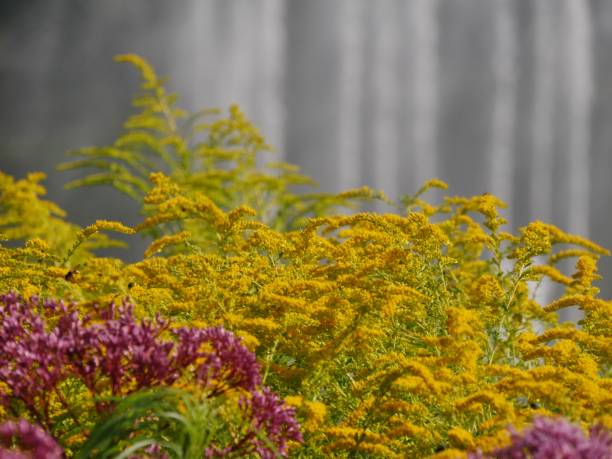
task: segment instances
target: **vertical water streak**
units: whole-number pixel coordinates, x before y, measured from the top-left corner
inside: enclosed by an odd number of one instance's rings
[[[255,91],[253,85],[254,53],[256,25],[254,18],[255,3],[248,0],[235,0],[221,5],[230,9],[230,14],[228,40],[223,58],[226,62],[226,66],[219,76],[222,80],[223,90],[227,103],[237,103],[246,113],[249,118],[254,110]]]
[[[276,159],[280,160],[284,152],[284,122],[286,114],[286,109],[284,97],[285,55],[286,29],[285,25],[286,15],[286,2],[282,0],[261,0],[260,7],[259,35],[258,40],[259,48],[256,63],[259,77],[256,84],[256,93],[255,108],[262,131],[268,142],[275,147],[278,154]]]
[[[439,52],[438,47],[438,0],[413,0],[411,4],[412,8],[410,15],[412,22],[411,26],[413,30],[414,77],[414,103],[412,119],[414,120],[413,134],[414,142],[413,146],[415,170],[413,176],[417,186],[437,175],[438,167],[437,149],[438,91],[439,84],[438,69]]]
[[[364,34],[365,4],[363,0],[343,0],[341,4],[340,17],[340,64],[338,114],[338,174],[339,180],[338,189],[343,190],[358,186],[361,182],[361,163],[360,158],[361,140],[360,135],[363,105],[362,103],[364,60]]]
[[[222,108],[226,103],[222,96],[221,83],[217,75],[220,70],[218,62],[224,55],[223,43],[216,31],[220,8],[217,2],[189,0],[182,8],[178,8],[178,22],[181,27],[174,27],[173,38],[175,48],[170,57],[172,64],[171,68],[179,70],[172,78],[172,82],[178,84],[178,88],[181,104],[191,110],[198,110],[209,107],[217,107]]]
[[[552,191],[553,185],[553,120],[555,108],[554,94],[555,90],[555,55],[554,14],[556,7],[556,0],[534,0],[534,72],[532,138],[532,163],[530,181],[531,220],[539,219],[550,223],[552,218],[553,195]]]
[[[489,187],[492,193],[502,198],[507,202],[511,202],[513,195],[514,173],[514,141],[516,114],[517,88],[517,42],[516,23],[512,0],[497,0],[493,3],[494,11],[495,43],[493,55],[493,69],[495,81],[495,89],[494,93],[489,177],[490,183]]]
[[[372,112],[372,118],[374,125],[373,139],[375,160],[374,165],[374,184],[376,188],[383,189],[391,198],[397,198],[398,190],[398,142],[397,123],[399,108],[399,81],[397,71],[397,45],[396,4],[394,0],[381,0],[375,4],[374,9],[376,30],[375,34],[373,71],[374,89],[374,106]]]
[[[29,116],[24,120],[23,125],[27,126],[26,134],[21,136],[29,142],[40,142],[48,136],[53,135],[51,131],[58,120],[55,112],[58,101],[56,93],[51,85],[52,80],[51,75],[64,45],[62,41],[63,37],[62,25],[70,7],[66,1],[50,3],[45,3],[39,12],[39,17],[32,20],[31,27],[35,26],[36,34],[28,36],[22,45],[26,52],[11,56],[3,56],[11,60],[11,64],[24,69],[23,73],[27,79],[29,90],[29,100],[19,102],[20,105],[26,105]]]
[[[568,230],[588,237],[589,231],[590,165],[589,159],[591,135],[591,118],[593,87],[593,47],[591,33],[592,27],[588,0],[566,0],[564,12],[567,45],[566,49],[565,70],[568,76],[569,119],[568,142],[568,169],[567,173],[568,193]]]

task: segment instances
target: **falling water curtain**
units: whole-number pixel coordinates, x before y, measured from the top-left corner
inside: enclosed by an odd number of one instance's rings
[[[286,158],[301,164],[328,189],[337,190],[366,183],[386,190],[392,196],[412,192],[426,179],[437,175],[451,182],[451,191],[462,193],[492,192],[512,203],[519,197],[523,202],[508,213],[508,218],[521,224],[531,217],[551,221],[582,234],[590,233],[589,202],[595,198],[590,176],[593,99],[595,91],[592,10],[589,0],[374,0],[311,0],[307,2],[274,0],[195,1],[182,9],[185,19],[172,67],[181,69],[178,85],[191,102],[223,106],[233,100],[241,103]]]
[[[96,114],[62,117],[60,110],[83,111],[82,100],[112,115],[110,91],[125,91],[126,84],[100,84],[114,52],[140,52],[168,75],[187,107],[242,105],[284,159],[299,164],[329,192],[365,184],[385,190],[392,197],[414,192],[427,178],[439,177],[450,183],[451,194],[496,193],[511,205],[506,215],[515,228],[533,219],[548,221],[612,247],[611,186],[609,176],[612,171],[612,92],[609,78],[612,61],[612,2],[599,0],[189,0],[169,3],[155,0],[89,2],[61,0],[54,2],[34,2],[36,10],[13,12],[5,7],[0,48],[4,81],[0,89],[5,104],[0,131],[2,152],[19,150],[19,159],[15,153],[0,155],[0,167],[18,173],[33,166],[32,156],[48,138],[60,138],[43,162],[58,163],[64,149],[86,143],[117,133],[117,122],[95,118]],[[17,123],[7,106],[18,106],[22,117],[29,115],[28,83],[36,96],[35,129]],[[12,85],[19,81],[24,89],[20,103],[10,104]],[[22,18],[54,18],[33,28],[19,25]],[[73,213],[88,210],[75,201],[65,204]],[[604,259],[605,276],[612,278],[612,263]],[[37,59],[28,59],[28,53],[46,46]],[[67,68],[79,76],[67,81]],[[612,287],[603,285],[604,294],[612,296]]]

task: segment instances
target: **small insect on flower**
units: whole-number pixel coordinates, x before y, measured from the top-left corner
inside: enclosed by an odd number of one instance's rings
[[[77,269],[80,268],[80,265],[77,265],[66,273],[64,277],[65,280],[72,283],[77,283],[80,276],[80,271]]]

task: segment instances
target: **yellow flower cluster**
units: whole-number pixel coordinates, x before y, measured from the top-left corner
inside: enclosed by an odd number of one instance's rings
[[[61,295],[87,302],[130,296],[142,315],[160,312],[180,323],[222,324],[239,334],[262,359],[268,384],[287,396],[303,416],[307,454],[324,456],[356,453],[384,457],[426,457],[442,447],[446,452],[497,445],[507,424],[524,425],[533,415],[560,413],[586,423],[598,419],[605,422],[612,406],[610,370],[612,339],[610,332],[611,303],[594,296],[595,256],[579,255],[574,276],[562,274],[552,265],[531,266],[525,254],[533,257],[552,250],[557,242],[543,243],[532,235],[549,226],[532,225],[515,238],[505,238],[489,228],[486,242],[471,242],[475,221],[467,214],[483,210],[480,201],[448,199],[437,211],[450,217],[433,224],[425,214],[413,211],[404,216],[365,213],[314,218],[300,231],[279,232],[253,219],[255,213],[244,207],[226,213],[204,196],[186,194],[170,178],[157,174],[152,177],[155,185],[145,200],[153,211],[140,228],[164,229],[164,234],[151,244],[142,261],[128,265],[112,259],[89,257],[70,279],[43,239],[30,239],[23,248],[3,249],[1,272],[13,277],[2,279],[3,286],[28,294]],[[529,295],[528,283],[543,273],[566,286],[567,294],[542,309]],[[567,306],[579,306],[585,313],[581,330],[570,324],[556,325],[553,312]],[[129,232],[125,227],[103,221],[74,234],[76,242],[102,229]],[[504,272],[494,257],[497,250],[504,259],[521,253],[513,267]],[[537,334],[533,326],[536,319],[550,324]],[[594,248],[581,242],[582,251]]]
[[[28,199],[29,206],[14,204],[0,215],[0,230],[6,235],[30,240],[22,247],[0,246],[0,288],[30,294],[69,297],[86,305],[128,296],[142,316],[162,313],[178,324],[223,325],[238,334],[259,357],[266,382],[298,409],[306,443],[292,452],[296,457],[463,457],[470,448],[489,450],[507,442],[506,426],[511,423],[520,428],[537,415],[562,414],[585,425],[600,421],[612,428],[612,318],[612,302],[598,298],[596,260],[608,251],[589,241],[542,222],[530,223],[515,235],[501,231],[503,202],[491,195],[446,198],[438,205],[428,204],[419,197],[430,187],[446,188],[438,179],[429,182],[414,196],[401,199],[401,214],[357,213],[345,216],[331,210],[345,198],[383,196],[365,188],[313,201],[287,192],[288,178],[255,173],[252,155],[266,144],[234,106],[227,120],[206,124],[209,139],[191,152],[210,168],[153,173],[142,197],[146,218],[136,229],[155,238],[141,261],[134,263],[92,256],[82,250],[98,230],[132,231],[120,225],[100,222],[79,232],[72,231],[57,245],[55,226],[67,225],[57,208],[37,198],[42,194],[38,176],[19,183],[0,175],[8,191],[1,199],[15,204]],[[533,297],[533,286],[545,276],[565,289],[561,297],[547,306],[538,304]],[[555,311],[575,305],[585,313],[580,325],[557,323]],[[576,273],[564,273],[558,262],[576,257]],[[16,224],[42,215],[45,225],[30,229]],[[75,263],[61,264],[73,246],[79,248],[78,268]],[[215,169],[219,157],[238,162],[236,169]],[[137,63],[153,90],[159,83],[146,66]],[[260,203],[262,196],[275,191],[275,210]],[[231,183],[225,197],[220,194],[223,183]]]

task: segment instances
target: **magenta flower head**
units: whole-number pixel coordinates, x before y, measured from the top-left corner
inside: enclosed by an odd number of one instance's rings
[[[154,320],[137,320],[133,314],[133,305],[126,303],[97,309],[98,320],[94,322],[90,316],[82,317],[73,305],[48,300],[43,306],[35,296],[27,302],[12,293],[0,297],[0,380],[10,388],[10,394],[0,394],[5,406],[9,404],[7,397],[20,400],[29,410],[40,412],[40,404],[46,393],[53,390],[68,377],[78,377],[94,395],[100,390],[102,381],[106,381],[112,395],[124,395],[127,387],[132,391],[163,385],[172,385],[191,368],[196,381],[215,396],[233,388],[253,390],[261,384],[260,369],[254,354],[246,348],[238,337],[220,327],[206,328],[182,328],[170,331],[168,322],[158,318]],[[46,319],[54,315],[53,327]]]
[[[48,330],[44,319],[39,311],[46,309],[52,311],[59,309],[65,310],[63,303],[50,303],[41,304],[36,296],[26,302],[13,293],[0,296],[0,380],[10,387],[13,397],[19,399],[29,408],[33,408],[37,397],[55,387],[66,375],[66,353],[73,344],[58,329]],[[0,394],[4,398],[7,394]]]
[[[171,386],[181,378],[197,384],[208,399],[236,390],[244,394],[239,406],[244,422],[230,445],[217,448],[212,446],[204,453],[215,456],[245,451],[269,458],[287,455],[289,440],[302,441],[293,408],[286,406],[280,398],[262,385],[259,365],[254,354],[245,347],[240,338],[220,327],[170,329],[168,322],[160,318],[137,320],[133,314],[133,305],[126,303],[93,309],[91,315],[82,315],[76,305],[52,301],[42,304],[36,296],[27,301],[12,293],[0,297],[0,381],[7,389],[0,391],[0,402],[9,407],[17,406],[48,431],[57,435],[56,419],[51,414],[49,393],[56,393],[72,423],[79,425],[108,415],[116,406],[115,400],[134,392],[162,386]],[[89,392],[93,410],[71,410],[69,397],[62,396],[62,383],[79,381]],[[20,438],[36,439],[39,434],[23,427]],[[7,429],[15,429],[17,425],[10,424]],[[55,456],[39,456],[43,459]]]
[[[287,453],[287,440],[302,442],[303,440],[299,425],[295,419],[295,408],[287,406],[284,401],[266,387],[261,391],[253,392],[251,398],[241,400],[241,407],[245,414],[253,419],[253,427],[258,431],[266,433],[267,439],[265,443],[255,436],[251,440],[256,452],[264,459],[272,459],[280,455],[284,457]],[[276,451],[269,448],[270,443],[276,445]]]
[[[175,360],[183,366],[189,365],[197,361],[200,362],[196,368],[195,375],[198,382],[211,389],[214,394],[221,392],[228,388],[241,388],[249,391],[253,390],[261,384],[260,369],[254,354],[243,345],[240,338],[221,327],[212,327],[207,329],[189,328],[181,328],[173,330],[178,339],[178,346]]]
[[[0,459],[61,459],[64,457],[62,448],[43,430],[22,419],[18,421],[7,421],[0,425]],[[15,443],[19,445],[19,449],[11,448]]]
[[[219,446],[214,443],[205,449],[205,457],[209,458],[224,457],[259,457],[263,459],[272,459],[280,457],[287,457],[289,441],[304,442],[295,414],[295,408],[288,405],[268,388],[264,387],[263,389],[253,391],[247,396],[240,397],[239,408],[243,419],[250,421],[247,430],[239,435],[232,444],[225,446]]]
[[[555,419],[542,417],[536,417],[532,426],[520,433],[511,428],[511,445],[498,449],[491,453],[484,453],[480,452],[468,454],[468,459],[496,458],[501,459],[612,459],[612,434],[601,426],[591,428],[589,437],[585,435],[581,429],[562,418]]]

